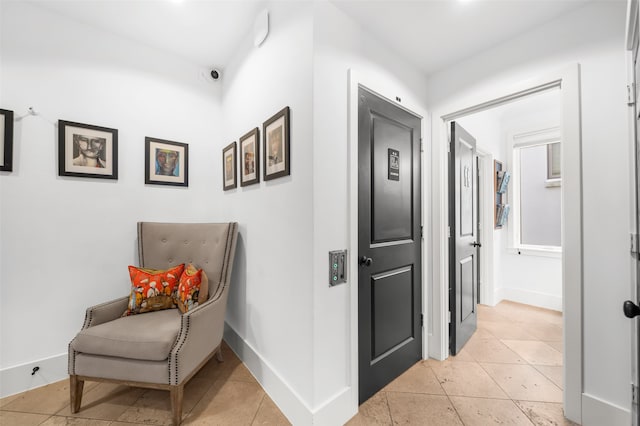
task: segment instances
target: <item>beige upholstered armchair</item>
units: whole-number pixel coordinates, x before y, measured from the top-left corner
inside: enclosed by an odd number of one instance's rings
[[[237,236],[237,223],[170,224],[140,222],[138,226],[138,244],[140,267],[166,269],[184,263],[194,263],[204,270],[209,279],[209,299],[183,314],[177,309],[169,309],[122,317],[128,305],[129,296],[88,308],[82,329],[69,345],[69,363],[71,412],[76,413],[80,410],[84,380],[114,382],[140,387],[170,390],[174,425],[181,424],[183,392],[185,384],[214,354],[221,361],[221,347],[228,290],[235,252]]]

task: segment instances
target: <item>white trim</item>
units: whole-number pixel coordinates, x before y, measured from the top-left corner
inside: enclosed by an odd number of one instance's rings
[[[313,424],[313,411],[304,401],[302,397],[296,393],[292,386],[281,376],[271,364],[267,361],[249,344],[230,326],[225,321],[224,332],[224,340],[243,362],[260,384],[265,391],[273,400],[280,409],[282,413],[286,413],[288,420],[293,424],[302,424],[309,425]]]
[[[562,311],[562,297],[555,295],[528,290],[508,287],[503,287],[495,289],[494,300],[498,303],[503,300],[515,301],[516,302],[540,307],[557,311]]]
[[[630,411],[621,407],[585,393],[582,396],[582,408],[583,406],[582,425],[585,426],[616,425],[627,425],[630,418]]]
[[[530,256],[547,257],[561,259],[562,257],[562,249],[559,247],[535,246],[522,246],[518,247],[512,247],[507,249],[507,253],[521,255]]]
[[[349,234],[350,265],[349,269],[350,295],[350,365],[349,371],[352,406],[357,413],[358,401],[358,267],[357,261],[358,255],[358,102],[358,87],[363,86],[411,113],[421,117],[421,130],[423,141],[423,152],[421,157],[422,181],[422,224],[424,229],[422,244],[422,307],[425,323],[423,330],[423,346],[422,350],[423,358],[427,358],[429,351],[429,329],[427,325],[431,314],[429,289],[432,288],[430,275],[432,269],[431,250],[431,176],[427,171],[425,158],[429,158],[432,148],[428,138],[431,120],[430,116],[411,93],[400,93],[396,83],[349,68],[348,73],[349,88],[348,95],[348,180],[349,220],[348,224]],[[402,104],[392,101],[397,97],[402,98]]]
[[[540,252],[562,253],[561,247],[553,246],[540,246],[521,244],[521,226],[520,213],[521,209],[520,188],[520,161],[516,159],[522,148],[527,148],[555,143],[559,143],[562,150],[562,145],[561,130],[559,126],[540,129],[538,128],[522,132],[514,133],[510,133],[507,138],[507,168],[512,170],[510,203],[512,208],[512,219],[507,225],[508,239],[507,246],[512,253],[521,254],[544,255]]]
[[[68,353],[63,354],[25,363],[0,370],[0,398],[2,398],[33,389],[53,383],[68,378]],[[32,375],[33,367],[39,367],[38,371]]]
[[[481,192],[479,199],[480,218],[482,227],[480,234],[480,242],[482,245],[480,249],[480,302],[486,305],[495,306],[494,290],[495,286],[494,281],[493,259],[494,245],[494,201],[493,156],[489,151],[477,146],[476,150],[478,157],[481,161],[480,180],[478,184]]]
[[[433,244],[432,251],[434,259],[433,294],[433,334],[429,342],[430,356],[440,360],[448,357],[448,325],[446,320],[448,309],[448,245],[447,236],[448,206],[447,193],[448,189],[447,174],[447,130],[446,121],[473,112],[477,112],[498,104],[500,100],[512,100],[518,98],[521,93],[526,95],[555,87],[561,87],[563,119],[561,127],[563,146],[562,164],[564,189],[562,197],[563,215],[562,229],[563,257],[564,365],[564,408],[566,417],[581,424],[583,352],[582,341],[582,277],[583,273],[582,222],[582,172],[580,106],[580,64],[574,64],[564,69],[541,76],[527,82],[522,82],[511,88],[500,88],[489,100],[484,96],[467,96],[434,111],[434,121],[432,137],[433,215]],[[564,217],[572,219],[565,222]]]

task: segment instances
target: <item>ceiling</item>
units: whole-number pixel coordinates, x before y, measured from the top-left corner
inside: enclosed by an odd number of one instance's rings
[[[592,0],[410,0],[331,0],[334,4],[380,40],[405,57],[427,75],[458,62],[467,57],[551,20]],[[34,4],[85,23],[142,43],[168,51],[200,66],[224,68],[229,62],[239,43],[252,32],[254,19],[267,3],[262,0],[118,0],[30,0]]]

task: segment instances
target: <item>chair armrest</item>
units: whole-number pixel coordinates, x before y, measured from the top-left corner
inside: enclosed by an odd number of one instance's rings
[[[221,343],[223,335],[225,313],[227,299],[226,295],[214,300],[209,300],[196,308],[182,315],[180,331],[169,356],[170,384],[176,385],[184,381]]]
[[[127,307],[129,296],[127,296],[90,307],[86,311],[85,320],[82,329],[84,329],[117,319],[123,315]]]

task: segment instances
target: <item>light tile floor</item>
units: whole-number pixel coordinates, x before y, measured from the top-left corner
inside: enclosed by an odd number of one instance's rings
[[[495,307],[478,305],[478,330],[458,355],[443,362],[432,360],[419,362],[360,406],[359,413],[349,421],[348,426],[380,425],[447,425],[484,426],[496,424],[505,425],[575,425],[563,417],[562,400],[562,313],[507,301],[503,301]]]
[[[60,426],[64,425],[93,426],[171,425],[171,413],[169,393],[165,391],[143,389],[104,383],[85,382],[81,412],[72,415],[69,408],[69,388],[68,379],[30,391],[0,400],[0,426]],[[183,425],[290,425],[287,420],[244,365],[227,346],[223,345],[224,363],[218,363],[215,357],[185,386],[183,409]]]
[[[443,362],[431,360],[419,362],[363,404],[356,415],[348,422],[348,426],[373,425],[489,425],[494,424],[517,425],[573,425],[562,415],[562,315],[557,312],[505,301],[494,307],[478,305],[478,330],[458,355]],[[171,423],[169,392],[141,389],[103,383],[86,382],[81,412],[71,415],[69,408],[69,386],[67,380],[0,400],[0,426],[42,425],[47,426],[69,425],[88,426],[167,425]],[[225,345],[222,350],[226,361],[219,364],[214,358],[190,381],[185,390],[183,425],[289,425],[288,421],[233,352]]]

